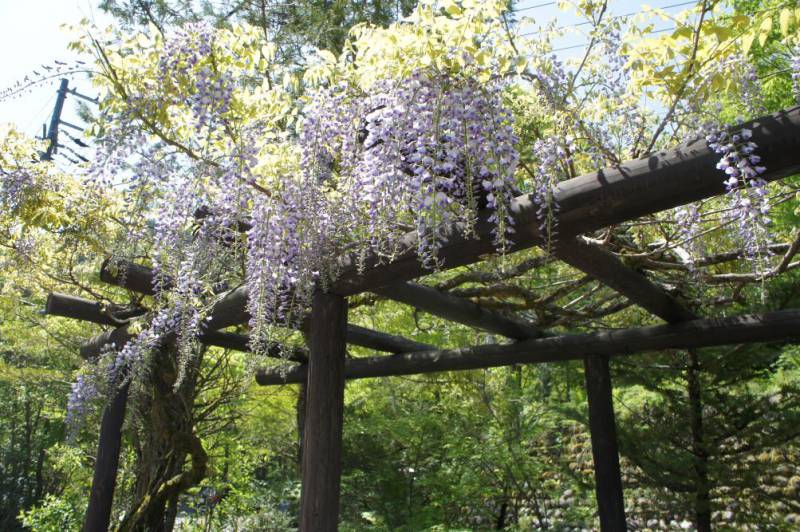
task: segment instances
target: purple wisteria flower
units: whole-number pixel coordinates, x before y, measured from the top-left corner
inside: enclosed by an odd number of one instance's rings
[[[755,153],[757,145],[752,139],[752,131],[746,128],[732,134],[724,131],[706,136],[706,140],[710,149],[722,156],[716,166],[725,173],[725,185],[730,201],[729,219],[736,223],[738,232],[748,256],[754,258],[766,246],[770,221],[770,208],[766,190],[767,182],[761,177],[767,168],[761,164],[761,157]]]

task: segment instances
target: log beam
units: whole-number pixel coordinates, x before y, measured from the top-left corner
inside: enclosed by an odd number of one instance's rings
[[[412,283],[399,283],[382,287],[373,291],[378,295],[413,306],[428,313],[459,323],[481,329],[510,338],[520,340],[540,337],[543,333],[538,327],[517,318],[484,308],[474,302],[442,292],[431,287]]]
[[[152,295],[153,271],[149,268],[119,259],[112,261],[107,259],[101,267],[100,277],[105,282],[118,286],[122,286],[144,294]],[[409,352],[433,349],[431,345],[413,341],[400,336],[388,334],[353,325],[348,324],[347,342],[351,344],[371,349],[393,353]],[[250,317],[246,310],[247,292],[244,287],[238,287],[228,293],[214,304],[208,320],[203,323],[207,330],[214,330],[249,322]],[[308,329],[307,320],[302,328]]]
[[[155,290],[153,284],[153,272],[151,268],[123,259],[121,259],[111,257],[104,260],[100,269],[100,277],[101,281],[128,289],[134,292],[147,295],[155,295]]]
[[[348,359],[345,370],[346,379],[352,379],[476,369],[502,366],[582,359],[586,355],[600,355],[617,356],[664,349],[682,349],[800,339],[800,308],[757,315],[743,315],[732,317],[693,320],[681,323],[606,331],[587,334],[564,335],[523,341],[507,345],[484,345],[467,348],[409,353],[388,356]],[[284,373],[271,370],[263,370],[257,373],[257,383],[264,385],[273,385],[302,382],[306,375],[306,365],[299,365]]]
[[[394,353],[412,352],[429,350],[434,348],[432,345],[414,341],[398,335],[393,335],[350,324],[348,323],[346,337],[347,343],[385,352]]]
[[[335,532],[338,528],[344,393],[345,382],[344,375],[346,347],[347,301],[340,296],[323,292],[318,290],[313,297],[309,342],[310,346],[306,398],[302,469],[302,490],[299,528],[301,532]]]
[[[91,338],[80,347],[80,353],[81,357],[88,360],[99,356],[105,346],[111,345],[118,350],[134,337],[129,333],[128,326],[124,325],[115,329],[103,332]],[[249,337],[245,335],[215,331],[207,331],[200,334],[199,341],[204,345],[245,352],[249,352]],[[267,356],[275,358],[281,358],[300,363],[308,362],[307,351],[301,347],[287,348],[278,344],[274,344],[267,349]]]
[[[144,314],[147,310],[139,307],[124,307],[116,305],[107,305],[79,297],[58,293],[52,293],[48,295],[45,307],[45,314],[71,318],[102,325],[117,326],[123,325],[133,318]]]
[[[697,316],[676,299],[657,286],[644,275],[626,265],[614,255],[606,250],[585,242],[579,238],[557,242],[554,251],[555,255],[561,260],[604,283],[647,311],[671,323],[697,319]]]

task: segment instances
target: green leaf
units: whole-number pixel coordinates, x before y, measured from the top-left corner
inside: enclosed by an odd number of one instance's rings
[[[781,34],[787,35],[789,31],[789,27],[792,21],[793,17],[793,10],[788,8],[784,8],[781,12],[779,17],[780,27]]]
[[[742,48],[744,53],[747,53],[751,48],[755,38],[756,37],[755,33],[751,32],[746,34],[742,38]]]

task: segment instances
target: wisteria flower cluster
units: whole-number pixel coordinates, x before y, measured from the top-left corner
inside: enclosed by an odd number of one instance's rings
[[[405,223],[411,223],[417,230],[420,258],[428,266],[436,266],[439,244],[453,221],[463,222],[466,234],[472,232],[478,209],[487,208],[493,211],[488,220],[494,224],[495,244],[502,249],[509,244],[507,237],[514,231],[507,207],[516,188],[514,179],[518,158],[511,114],[501,102],[502,83],[483,85],[466,76],[449,75],[417,70],[407,80],[384,80],[374,85],[368,95],[354,95],[346,88],[332,95],[329,90],[318,91],[308,111],[301,136],[305,171],[314,173],[323,182],[334,169],[337,173],[339,189],[350,204],[354,222],[372,237],[366,239],[370,247],[380,250]]]
[[[538,206],[536,214],[540,222],[539,231],[546,239],[548,251],[557,241],[557,218],[559,210],[558,203],[553,195],[556,185],[565,174],[564,167],[569,164],[571,154],[575,149],[574,143],[569,139],[559,139],[555,136],[535,141],[533,150],[537,163],[533,177],[533,194],[534,202]]]
[[[800,103],[800,45],[793,47],[790,59],[790,65],[791,75],[793,94],[797,103]]]
[[[737,225],[738,233],[742,240],[748,256],[755,257],[765,246],[768,232],[770,208],[767,197],[766,182],[761,176],[767,169],[761,165],[761,157],[755,153],[757,145],[752,139],[752,131],[747,128],[732,134],[724,131],[706,136],[706,140],[710,149],[722,156],[716,166],[726,174],[725,184],[731,203],[729,216]]]
[[[75,434],[80,427],[86,417],[91,411],[93,402],[101,395],[95,377],[90,374],[79,374],[76,379],[71,385],[70,392],[68,399],[67,412],[65,423],[71,433]]]

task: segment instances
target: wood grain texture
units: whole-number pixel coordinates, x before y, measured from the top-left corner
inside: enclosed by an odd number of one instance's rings
[[[617,356],[664,349],[681,349],[775,341],[797,341],[800,337],[800,310],[792,309],[757,315],[744,315],[733,317],[694,320],[681,323],[623,329],[586,334],[573,334],[522,341],[507,345],[492,344],[466,348],[409,353],[387,356],[350,359],[346,363],[345,378],[352,379],[439,372],[580,359],[587,355],[600,355]],[[257,373],[257,383],[267,385],[302,382],[306,374],[306,365],[298,365],[284,374],[266,370]]]
[[[308,334],[310,347],[307,377],[302,469],[302,487],[300,517],[300,532],[333,532],[338,529],[344,392],[345,381],[344,376],[346,344],[347,302],[343,297],[317,290],[313,297],[311,321],[312,325]]]
[[[116,394],[106,405],[103,412],[93,478],[87,509],[82,530],[84,532],[105,532],[109,530],[110,519],[119,463],[122,435],[122,427],[124,422],[128,399],[129,383],[126,383],[116,390]]]
[[[595,477],[595,490],[601,528],[602,532],[625,532],[627,529],[616,432],[611,380],[609,368],[609,357],[605,355],[589,355],[584,358],[585,382],[587,392],[589,425],[591,437]]]

